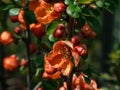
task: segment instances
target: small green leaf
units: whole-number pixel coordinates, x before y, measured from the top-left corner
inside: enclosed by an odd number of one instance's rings
[[[80,16],[81,12],[81,8],[77,5],[72,4],[68,6],[66,10],[67,14],[74,18],[78,18]]]
[[[37,77],[42,70],[43,72],[43,68],[37,68],[35,75]]]
[[[97,18],[90,16],[91,17],[86,17],[87,22],[91,28],[95,31],[96,31],[100,30],[101,26],[100,28],[100,23],[97,19]]]
[[[103,1],[99,0],[97,2],[96,0],[96,5],[99,7],[103,7]]]
[[[42,67],[43,66],[44,56],[42,53],[41,55],[40,55],[36,58],[35,63],[36,67]]]
[[[104,4],[104,8],[108,10],[108,11],[112,13],[115,12],[116,9],[119,4],[118,2],[117,4],[118,0],[105,0]]]
[[[47,35],[48,35],[52,34],[55,29],[59,23],[62,23],[59,21],[54,21],[48,25],[47,28]]]
[[[65,0],[65,4],[68,5],[73,4],[74,0]]]
[[[54,42],[58,40],[57,38],[54,38],[52,34],[50,35],[49,36],[49,40],[52,42]]]
[[[92,2],[93,1],[95,0],[79,0],[77,1],[81,4],[88,4]]]
[[[76,27],[78,30],[83,27],[85,23],[85,19],[82,18],[84,17],[80,16],[79,19],[76,19],[77,23]]]
[[[84,77],[85,80],[87,84],[90,84],[90,80],[91,82],[90,77]]]
[[[97,9],[90,8],[89,11],[89,12],[91,15],[92,16],[96,17],[96,19],[99,15],[100,17],[100,11]]]
[[[9,15],[11,16],[15,16],[19,14],[20,9],[18,8],[11,8],[9,11]]]

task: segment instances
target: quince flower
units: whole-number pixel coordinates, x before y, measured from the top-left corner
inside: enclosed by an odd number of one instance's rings
[[[48,78],[55,79],[60,78],[60,75],[66,76],[70,76],[69,75],[71,72],[73,67],[72,58],[72,57],[76,57],[72,55],[73,44],[69,41],[60,41],[56,42],[53,46],[53,49],[49,54],[44,56],[45,66],[44,64],[44,69],[43,78]]]
[[[36,17],[36,19],[39,23],[46,24],[50,23],[51,22],[55,19],[59,17],[60,15],[60,13],[58,13],[54,10],[53,5],[55,4],[51,4],[46,2],[42,0],[32,0],[34,1],[30,1],[28,6],[29,10],[33,11]],[[25,10],[21,9],[18,15],[18,19],[21,24],[21,25],[25,30],[26,28],[26,24],[24,18],[24,11]],[[22,5],[23,3],[23,6],[25,2],[24,1],[24,0],[23,1]]]
[[[75,74],[73,75],[72,84],[73,90],[101,90],[97,88],[97,83],[92,79],[91,78],[90,84],[87,84],[84,78],[88,76],[83,73],[79,73],[81,74],[77,77]]]

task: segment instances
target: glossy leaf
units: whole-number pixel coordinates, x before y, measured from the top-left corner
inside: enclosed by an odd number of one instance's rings
[[[66,0],[64,1],[66,5],[68,5],[73,4],[74,0]]]
[[[103,1],[99,0],[97,2],[96,0],[96,5],[99,7],[103,7]]]
[[[91,17],[86,17],[86,19],[91,28],[95,31],[96,31],[100,30],[101,26],[100,28],[100,23],[97,19],[97,18],[90,16]]]
[[[79,19],[76,19],[77,23],[76,28],[79,29],[83,27],[85,23],[85,19],[81,16],[80,15]],[[82,21],[82,22],[81,23],[81,21]]]
[[[66,10],[67,14],[74,18],[78,18],[80,16],[81,12],[81,8],[77,5],[72,4],[68,6]]]
[[[15,16],[19,14],[20,9],[18,8],[11,8],[9,11],[9,15],[11,16]]]
[[[106,9],[110,12],[112,13],[116,11],[115,10],[119,3],[118,4],[118,0],[106,0],[104,3],[104,5],[105,9]]]
[[[52,34],[50,35],[49,36],[49,40],[52,42],[54,42],[58,40],[57,38],[54,38]]]
[[[85,80],[87,84],[90,84],[90,80],[91,82],[90,77],[84,77]]]
[[[48,25],[47,28],[47,35],[48,35],[52,34],[55,29],[59,23],[62,23],[59,21],[54,21]]]

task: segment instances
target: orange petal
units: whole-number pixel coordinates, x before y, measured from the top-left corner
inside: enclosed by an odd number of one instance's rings
[[[55,69],[55,68],[48,63],[47,62],[44,66],[44,68],[45,72],[50,73],[54,73]]]
[[[95,80],[91,79],[90,85],[95,89],[97,89],[97,82],[96,84]]]
[[[40,4],[39,0],[34,0],[29,2],[29,6],[28,6],[31,11],[34,11]]]
[[[25,25],[25,21],[23,15],[24,17],[24,11],[25,10],[21,9],[18,15],[18,18],[19,22],[24,23]]]
[[[72,69],[72,64],[71,60],[67,60],[67,62],[65,62],[63,68],[62,67],[62,72],[64,76],[67,76],[71,73]]]
[[[80,56],[78,52],[74,50],[72,50],[72,55],[74,59],[75,66],[76,68],[79,63],[80,61]]]
[[[52,74],[49,74],[45,72],[43,74],[43,78],[50,79],[56,79],[60,77],[61,72],[59,71],[56,72]]]
[[[53,54],[55,56],[51,56],[49,62],[52,66],[57,65],[55,64],[59,65],[61,63],[63,56],[60,54],[55,55]]]
[[[58,52],[65,46],[69,46],[67,47],[73,48],[73,44],[69,41],[60,41],[56,42],[53,46],[53,48],[54,52]]]

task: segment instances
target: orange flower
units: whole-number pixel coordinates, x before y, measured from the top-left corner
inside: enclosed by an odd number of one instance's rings
[[[29,9],[29,10],[33,11],[35,15],[38,22],[43,24],[47,24],[51,22],[55,19],[59,17],[60,15],[60,13],[55,12],[53,8],[53,4],[47,3],[42,0],[38,1],[40,0],[34,0],[29,2],[29,7],[28,5]],[[18,20],[20,21],[21,25],[22,28],[25,29],[26,29],[26,24],[24,18],[24,11],[25,10],[21,9],[18,15]],[[24,0],[23,1],[22,5],[23,3],[24,5]]]
[[[3,31],[0,35],[0,43],[4,44],[2,45],[7,45],[11,44],[14,40],[13,35],[12,36],[11,32],[4,30],[6,31]]]
[[[17,56],[13,54],[13,55],[6,57],[3,59],[3,66],[5,70],[11,71],[16,70],[19,65],[19,60],[18,62],[19,58],[18,56],[17,58]]]
[[[71,49],[73,45],[68,41],[60,41],[56,42],[53,46],[53,50],[47,55],[46,54],[44,58],[45,62],[45,68],[44,66],[45,72],[44,70],[43,77],[45,78],[50,78],[55,79],[59,78],[61,74],[65,76],[67,76],[71,73],[72,67],[72,58]],[[60,73],[56,75],[57,76],[51,77],[57,73]],[[49,70],[49,72],[47,71]],[[46,77],[45,76],[46,73]],[[49,66],[49,69],[48,68]]]
[[[53,49],[54,52],[57,52],[63,54],[64,56],[64,57],[68,58],[66,57],[72,58],[73,56],[74,60],[75,66],[77,66],[80,60],[80,56],[78,52],[77,52],[73,46],[73,43],[69,41],[58,41],[58,42],[54,44]]]
[[[90,84],[88,84],[86,83],[84,78],[87,77],[85,74],[81,73],[78,77],[74,74],[73,76],[72,83],[73,90],[101,90],[97,88],[97,86],[96,82],[92,79],[91,78]]]
[[[53,8],[53,5],[49,3],[47,3],[43,1],[42,0],[40,4],[34,11],[34,12],[38,21],[39,22],[45,24],[47,24],[53,21],[54,19],[59,17],[60,15],[60,13],[55,12]]]

